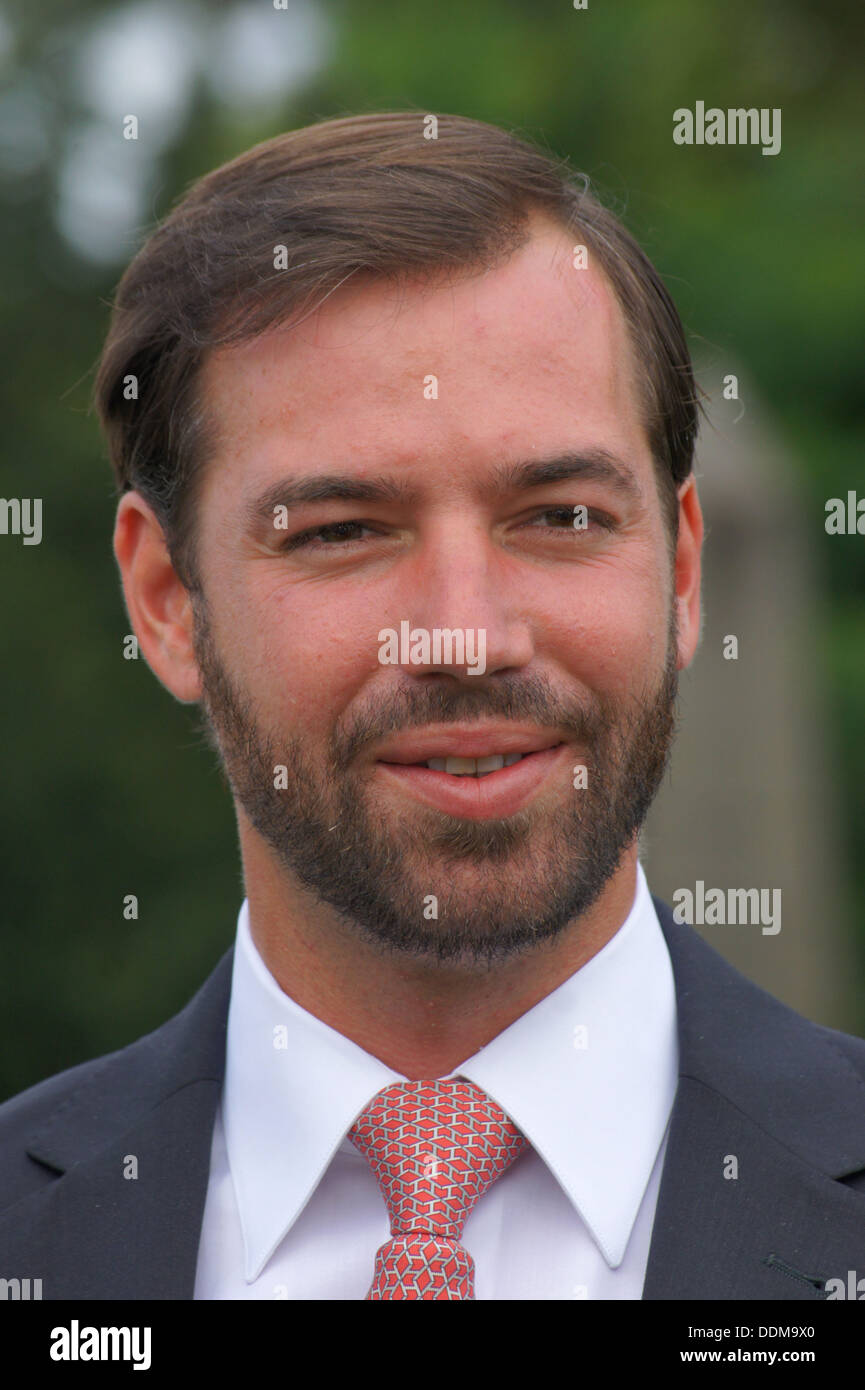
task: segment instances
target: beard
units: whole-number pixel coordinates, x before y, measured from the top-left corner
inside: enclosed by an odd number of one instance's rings
[[[540,674],[502,675],[473,688],[453,679],[408,680],[337,720],[323,752],[286,730],[270,727],[257,711],[253,698],[229,674],[215,645],[205,603],[199,594],[194,603],[194,648],[202,682],[203,734],[220,758],[234,797],[285,873],[330,909],[347,929],[381,952],[427,962],[493,966],[556,940],[596,902],[639,830],[662,781],[674,735],[677,686],[675,610],[670,607],[665,664],[659,683],[620,702],[600,695],[577,697],[556,692]],[[477,822],[420,805],[399,813],[373,792],[374,764],[356,761],[367,748],[386,737],[431,724],[491,720],[517,720],[560,729],[563,741],[575,744],[574,762],[587,768],[587,786],[574,789],[569,770],[561,799],[553,806],[548,784],[530,806],[506,818]]]

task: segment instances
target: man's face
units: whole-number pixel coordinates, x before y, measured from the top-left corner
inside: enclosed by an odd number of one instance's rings
[[[633,379],[636,370],[615,296],[595,269],[574,269],[563,232],[538,219],[533,240],[501,267],[445,286],[348,285],[303,324],[211,356],[202,383],[223,435],[204,480],[197,514],[203,601],[196,602],[196,650],[205,704],[246,831],[260,836],[278,873],[307,889],[368,942],[418,959],[502,960],[554,938],[596,901],[633,840],[661,780],[672,734],[678,666],[672,579],[658,495]],[[382,662],[382,631],[460,631],[486,643],[482,672],[446,649],[414,661]],[[337,477],[350,484],[381,484],[381,496],[297,501],[297,488]],[[509,764],[477,777],[417,764],[451,755],[509,755]],[[580,462],[609,458],[630,487]]]

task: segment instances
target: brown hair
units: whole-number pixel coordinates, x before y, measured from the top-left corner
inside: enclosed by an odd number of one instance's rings
[[[655,267],[616,217],[589,190],[589,179],[525,140],[490,124],[454,115],[438,116],[437,138],[425,138],[424,113],[410,111],[360,115],[320,122],[266,141],[198,180],[141,248],[120,281],[95,386],[95,403],[108,443],[119,492],[138,489],[160,519],[174,566],[188,588],[200,589],[194,527],[195,479],[200,476],[216,434],[196,392],[199,370],[209,349],[251,339],[271,327],[296,321],[355,274],[394,278],[492,267],[526,241],[529,211],[543,208],[585,245],[608,278],[624,314],[634,351],[646,431],[653,458],[672,555],[678,530],[677,487],[691,472],[699,418],[692,367],[679,315]],[[285,247],[286,268],[274,269],[276,246]]]

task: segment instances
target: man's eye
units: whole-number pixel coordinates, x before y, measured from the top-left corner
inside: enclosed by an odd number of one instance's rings
[[[340,543],[350,542],[361,538],[357,533],[370,529],[363,523],[347,520],[323,525],[298,534],[289,538],[279,546],[282,551],[294,550],[303,547],[308,548],[320,544],[324,547],[340,548]]]
[[[587,529],[593,523],[609,531],[615,527],[611,517],[592,508],[579,508],[563,506],[544,509],[532,521],[545,521],[549,518],[555,518],[557,523],[550,523],[548,529],[565,530],[579,532]]]

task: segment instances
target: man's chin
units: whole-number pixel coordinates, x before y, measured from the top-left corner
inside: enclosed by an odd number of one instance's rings
[[[571,893],[563,898],[561,883],[516,883],[478,873],[467,883],[463,874],[453,876],[445,884],[443,877],[405,881],[391,893],[381,884],[374,901],[368,901],[359,912],[357,904],[343,917],[351,933],[360,932],[369,944],[383,954],[432,963],[486,967],[534,954],[569,930],[597,896],[596,888],[571,884]]]
[[[594,902],[610,877],[598,877],[597,865],[557,828],[516,827],[507,823],[466,823],[437,828],[446,845],[433,844],[431,836],[420,838],[380,823],[376,842],[363,851],[363,835],[346,850],[341,873],[317,884],[317,892],[352,932],[359,931],[374,948],[409,959],[487,966],[525,955],[558,937]]]

